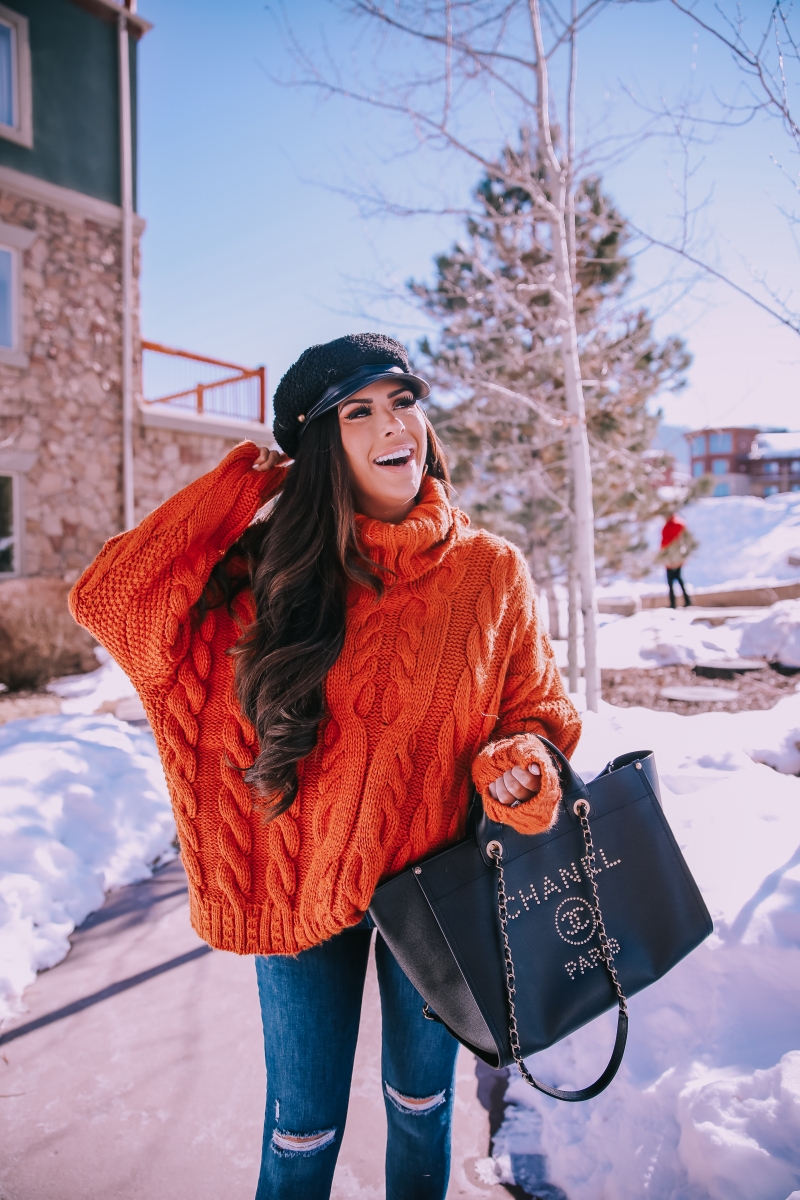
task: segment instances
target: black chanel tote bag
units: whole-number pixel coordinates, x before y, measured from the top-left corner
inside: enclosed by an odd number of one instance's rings
[[[556,747],[545,742],[561,774],[562,800],[553,828],[533,837],[491,821],[481,811],[466,839],[391,879],[376,890],[369,912],[389,947],[425,1002],[425,1015],[442,1022],[458,1040],[494,1068],[516,1063],[529,1084],[560,1100],[588,1100],[610,1084],[623,1058],[628,1022],[626,999],[661,977],[710,935],[712,920],[662,811],[654,760],[651,752],[633,752],[615,759],[587,786]],[[562,1091],[535,1080],[522,1060],[558,1041],[616,1004],[618,1008],[617,1037],[609,1065],[595,1084],[578,1091]]]

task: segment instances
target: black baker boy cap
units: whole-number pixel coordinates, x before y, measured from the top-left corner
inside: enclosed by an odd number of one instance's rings
[[[305,350],[282,378],[273,397],[274,419],[273,430],[275,438],[282,450],[291,457],[295,456],[304,430],[309,422],[321,416],[361,389],[380,379],[396,378],[399,384],[405,384],[418,399],[430,395],[429,383],[410,371],[407,352],[401,343],[385,335],[374,333],[362,333],[341,337],[327,343],[312,346]]]

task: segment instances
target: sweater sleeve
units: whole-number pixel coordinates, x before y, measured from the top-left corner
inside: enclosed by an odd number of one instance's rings
[[[175,668],[176,654],[191,615],[191,609],[200,596],[213,567],[249,525],[259,508],[280,489],[286,469],[281,466],[266,473],[250,470],[260,450],[253,442],[244,442],[235,447],[217,467],[171,497],[133,529],[111,538],[73,587],[69,600],[71,614],[105,646],[138,688],[168,678]]]
[[[558,772],[538,733],[553,742],[565,755],[570,756],[578,743],[581,730],[580,719],[564,688],[551,643],[539,620],[533,586],[526,564],[518,552],[514,551],[515,570],[510,607],[516,611],[516,625],[512,638],[512,648],[502,689],[498,718],[491,741],[482,749],[473,764],[473,781],[482,798],[486,813],[493,820],[507,824],[526,834],[540,833],[551,825],[561,793]],[[488,786],[508,769],[533,764],[539,765],[543,784],[537,795],[516,807],[505,806],[490,796]]]

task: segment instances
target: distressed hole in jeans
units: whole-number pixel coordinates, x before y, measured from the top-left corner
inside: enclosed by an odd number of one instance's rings
[[[446,1101],[446,1089],[439,1092],[432,1096],[420,1098],[405,1096],[385,1082],[385,1090],[388,1097],[400,1111],[417,1115],[429,1112],[439,1107]]]
[[[318,1131],[308,1134],[295,1134],[275,1129],[272,1135],[272,1150],[281,1155],[311,1155],[327,1147],[336,1139],[336,1128],[323,1131]]]

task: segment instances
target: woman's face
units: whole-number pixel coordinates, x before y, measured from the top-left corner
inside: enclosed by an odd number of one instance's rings
[[[369,385],[339,405],[339,417],[341,439],[349,466],[355,509],[371,518],[394,523],[402,521],[414,506],[424,472],[427,449],[427,430],[423,414],[410,390],[390,378]]]

